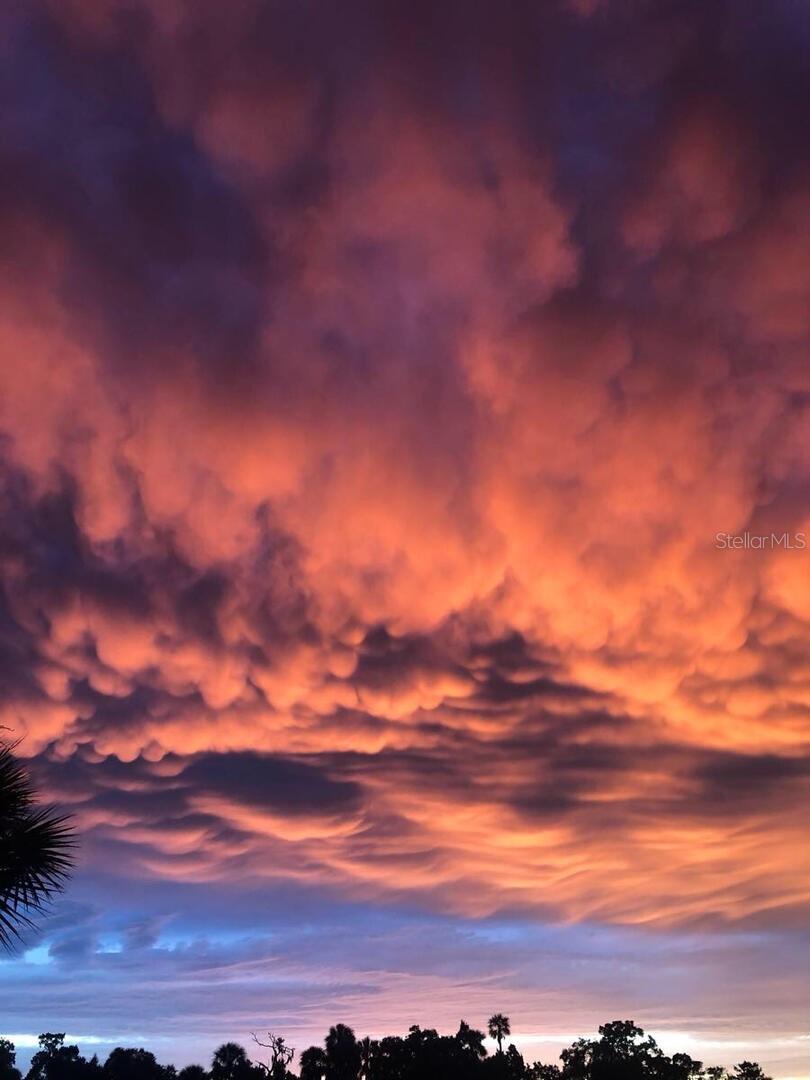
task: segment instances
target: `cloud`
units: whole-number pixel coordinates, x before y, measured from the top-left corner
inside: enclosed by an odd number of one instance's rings
[[[810,876],[806,846],[809,603],[805,550],[783,546],[720,550],[717,533],[798,537],[810,533],[806,390],[808,173],[802,19],[790,2],[734,13],[715,3],[510,5],[351,4],[318,20],[285,3],[173,6],[142,1],[124,11],[105,3],[39,4],[4,14],[0,317],[0,720],[18,735],[50,797],[76,810],[86,868],[145,883],[240,882],[247,888],[325,890],[331,898],[477,918],[508,912],[528,918],[636,926],[782,929],[806,926]],[[85,930],[54,943],[54,955],[96,955]],[[145,950],[155,938],[149,922],[131,932]]]
[[[494,1000],[503,1001],[527,1055],[551,1061],[575,1034],[604,1022],[604,999],[609,992],[618,1012],[635,1015],[644,1027],[715,1062],[740,1058],[739,1043],[757,1050],[766,1062],[800,1065],[803,1002],[807,977],[801,962],[803,937],[795,933],[738,935],[732,942],[724,935],[655,933],[584,926],[544,927],[518,920],[473,922],[419,917],[408,911],[344,907],[298,893],[268,901],[267,894],[233,896],[226,886],[202,890],[187,886],[173,896],[183,918],[163,919],[156,942],[139,940],[142,925],[156,926],[155,909],[165,911],[166,896],[147,883],[139,900],[147,915],[128,922],[103,905],[93,913],[100,942],[83,956],[61,955],[52,948],[50,964],[6,960],[0,967],[0,979],[16,987],[3,1018],[11,1030],[28,1031],[32,1000],[43,1000],[36,1019],[59,1018],[70,1029],[92,1034],[98,1045],[87,1044],[87,1053],[104,1053],[110,1043],[141,1044],[147,1031],[160,1060],[206,1061],[219,1040],[236,1037],[247,1043],[250,1028],[281,1027],[298,1049],[321,1040],[327,1025],[341,1015],[363,1032],[378,1034],[414,1022],[454,1030],[461,1011],[470,1022],[482,1023]],[[763,1029],[762,1017],[771,1006],[774,978],[791,994],[782,1016]],[[83,879],[75,887],[96,896],[103,882]],[[241,921],[238,932],[222,914],[227,910]],[[719,995],[727,1003],[723,1017],[716,1014]],[[620,965],[624,977],[617,987],[616,972]]]

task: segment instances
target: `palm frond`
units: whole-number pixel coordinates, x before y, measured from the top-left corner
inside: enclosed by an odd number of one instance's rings
[[[48,807],[38,806],[28,774],[7,745],[0,748],[0,945],[8,948],[15,939],[19,939],[23,930],[32,926],[32,915],[40,913],[63,887],[73,865],[74,837],[70,819]]]

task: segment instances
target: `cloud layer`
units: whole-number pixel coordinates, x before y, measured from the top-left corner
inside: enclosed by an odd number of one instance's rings
[[[0,130],[0,722],[13,729],[50,794],[76,811],[87,867],[139,880],[319,889],[350,903],[414,906],[438,914],[707,929],[801,930],[809,917],[810,551],[795,548],[810,531],[808,393],[810,169],[805,131],[810,27],[801,3],[698,2],[313,4],[43,1],[3,13]],[[785,540],[720,548],[717,533]]]

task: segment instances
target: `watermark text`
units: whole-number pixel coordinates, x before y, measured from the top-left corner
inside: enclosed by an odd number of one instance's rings
[[[795,550],[799,551],[807,549],[807,534],[803,532],[765,533],[761,534],[746,532],[739,534],[719,532],[715,535],[715,547],[724,550]]]

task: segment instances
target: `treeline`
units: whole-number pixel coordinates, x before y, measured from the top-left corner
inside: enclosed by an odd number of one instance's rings
[[[242,1045],[226,1042],[215,1051],[209,1067],[190,1065],[178,1070],[172,1065],[160,1065],[151,1052],[141,1048],[115,1048],[102,1065],[96,1056],[84,1059],[77,1046],[66,1044],[64,1033],[43,1033],[25,1080],[519,1080],[770,1080],[756,1063],[742,1062],[729,1071],[722,1067],[707,1066],[684,1053],[664,1054],[653,1039],[631,1021],[615,1021],[602,1026],[596,1039],[580,1039],[561,1053],[560,1064],[527,1063],[513,1044],[507,1042],[511,1033],[509,1018],[498,1013],[489,1020],[488,1031],[499,1047],[493,1055],[486,1052],[484,1033],[462,1021],[455,1035],[440,1035],[436,1030],[411,1027],[407,1035],[358,1040],[351,1028],[339,1023],[330,1029],[321,1047],[310,1047],[300,1054],[297,1074],[292,1070],[296,1052],[282,1037],[269,1033],[263,1038],[254,1035],[254,1061]],[[17,1068],[15,1048],[9,1040],[0,1039],[0,1080],[24,1080]]]

